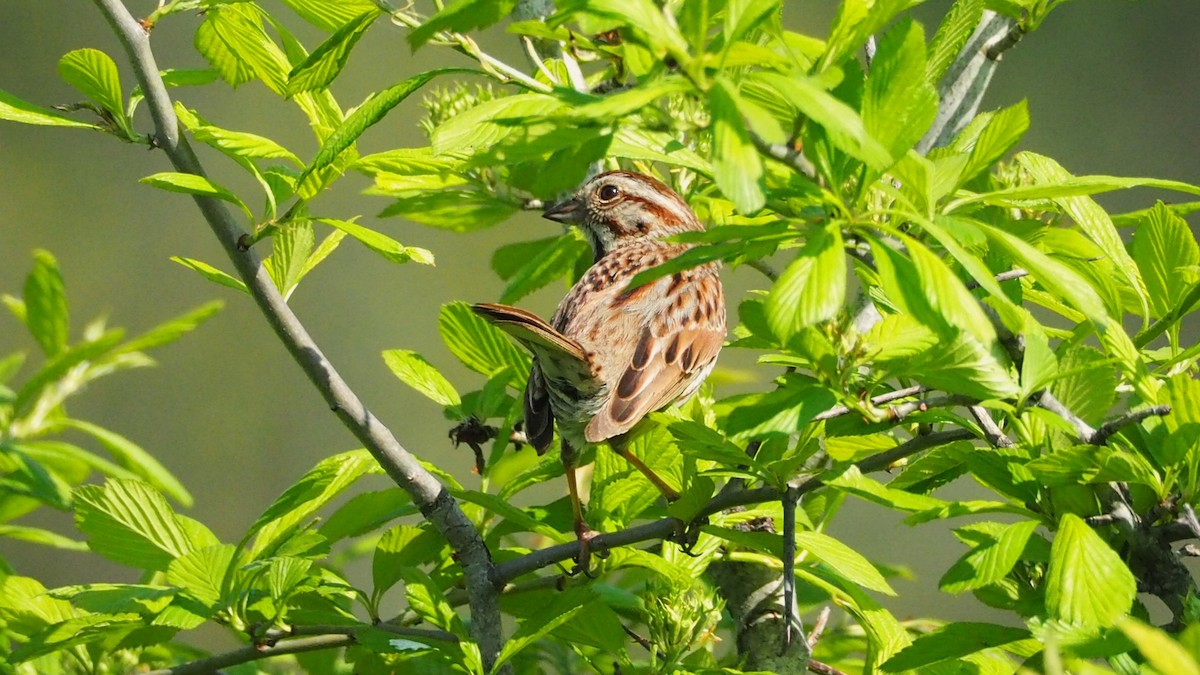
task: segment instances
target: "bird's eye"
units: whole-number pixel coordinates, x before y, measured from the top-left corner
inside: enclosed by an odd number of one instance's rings
[[[601,187],[598,193],[600,199],[606,202],[614,200],[620,195],[620,191],[616,186],[609,184]]]

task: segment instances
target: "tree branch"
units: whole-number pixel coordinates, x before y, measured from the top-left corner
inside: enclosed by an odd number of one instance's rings
[[[1090,438],[1086,439],[1088,443],[1095,445],[1106,445],[1109,438],[1123,427],[1131,424],[1135,424],[1149,417],[1156,416],[1164,416],[1171,413],[1171,405],[1157,405],[1135,410],[1131,410],[1112,420],[1103,424],[1094,432]]]
[[[1013,447],[1013,441],[1007,437],[997,424],[987,409],[978,405],[973,405],[968,407],[969,412],[980,425],[985,435],[985,439],[994,447],[999,448],[1004,448]]]
[[[855,464],[863,473],[886,469],[901,459],[921,451],[960,440],[973,439],[975,434],[965,429],[957,429],[918,436],[888,451],[863,459]],[[570,560],[578,554],[579,546],[575,541],[531,552],[519,558],[496,564],[494,575],[499,582],[505,583],[515,578],[549,565]],[[678,519],[668,517],[615,532],[599,534],[591,540],[593,550],[621,547],[656,539],[665,539],[676,533],[681,523]],[[718,494],[699,512],[698,517],[708,516],[731,508],[782,499],[784,492],[773,487],[765,486],[736,492]],[[797,498],[825,485],[819,478],[813,478],[796,487]]]
[[[492,580],[493,566],[489,552],[479,533],[445,487],[412,456],[368,409],[346,383],[281,296],[255,251],[241,248],[238,242],[244,232],[220,200],[193,194],[193,198],[273,330],[343,424],[361,441],[394,481],[411,495],[414,503],[447,540],[463,568],[466,586],[471,594],[472,634],[480,647],[485,665],[490,667],[503,644],[497,590]],[[93,0],[118,37],[131,62],[155,126],[154,138],[178,171],[203,176],[205,172],[183,135],[149,43],[149,35],[119,0]]]
[[[232,666],[282,655],[346,647],[355,643],[353,635],[337,634],[327,634],[281,641],[273,645],[251,645],[207,658],[192,661],[169,668],[151,671],[145,675],[207,675]]]

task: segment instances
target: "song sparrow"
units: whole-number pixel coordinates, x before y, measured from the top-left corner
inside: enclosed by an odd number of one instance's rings
[[[677,257],[691,246],[664,241],[672,235],[704,228],[693,212],[677,194],[656,179],[626,171],[615,171],[592,178],[567,199],[548,208],[543,215],[550,220],[579,225],[593,247],[594,262],[559,305],[549,324],[526,310],[495,304],[476,304],[472,309],[527,347],[535,357],[524,397],[525,427],[529,442],[541,453],[550,445],[557,422],[581,551],[577,563],[582,570],[588,569],[589,540],[594,535],[583,519],[575,473],[577,453],[587,445],[608,442],[671,499],[678,498],[678,493],[628,450],[626,434],[649,413],[693,394],[713,367],[726,335],[726,313],[717,262],[682,270],[632,290],[626,288],[636,274]]]

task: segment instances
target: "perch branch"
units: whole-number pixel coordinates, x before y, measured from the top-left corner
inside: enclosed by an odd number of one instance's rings
[[[993,447],[1000,448],[1004,448],[1013,447],[1013,441],[1006,436],[995,421],[988,410],[982,406],[976,405],[968,406],[968,410],[983,430],[986,439]]]
[[[338,634],[328,634],[281,641],[273,645],[252,645],[213,656],[188,662],[171,668],[150,671],[147,675],[207,675],[233,666],[282,655],[345,647],[354,644],[355,640],[352,635]]]
[[[255,251],[238,246],[244,232],[221,201],[206,195],[192,196],[273,330],[343,424],[360,440],[395,482],[409,493],[424,515],[450,544],[463,568],[466,585],[471,595],[472,631],[488,668],[497,656],[503,642],[497,590],[491,579],[493,568],[490,553],[477,530],[439,480],[426,470],[367,408],[340,375],[281,296]],[[171,100],[159,72],[147,33],[120,0],[93,0],[118,37],[131,62],[154,123],[156,145],[164,150],[177,171],[202,176],[206,174],[180,129]]]
[[[1095,445],[1106,445],[1109,438],[1124,426],[1137,423],[1152,416],[1164,416],[1171,413],[1171,405],[1157,405],[1135,410],[1131,410],[1112,420],[1103,424],[1094,432],[1090,438],[1086,439],[1088,443]]]

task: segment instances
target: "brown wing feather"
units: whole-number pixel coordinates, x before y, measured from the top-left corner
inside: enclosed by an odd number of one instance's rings
[[[586,437],[589,442],[598,442],[626,432],[647,414],[672,403],[686,391],[716,358],[724,341],[724,333],[705,325],[690,325],[672,334],[655,336],[649,327],[645,328],[628,366],[620,378],[607,406],[598,413],[587,426]]]
[[[510,306],[488,303],[480,303],[471,306],[473,311],[520,342],[528,349],[536,354],[544,350],[561,353],[584,363],[588,360],[581,345],[576,341],[564,335],[539,317],[525,310]]]
[[[529,442],[535,449],[539,455],[543,455],[552,442],[555,422],[553,417],[545,380],[536,359],[530,373],[524,396],[524,415],[526,436]]]

